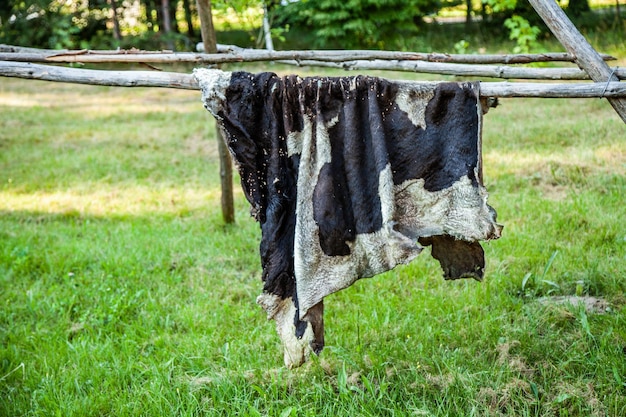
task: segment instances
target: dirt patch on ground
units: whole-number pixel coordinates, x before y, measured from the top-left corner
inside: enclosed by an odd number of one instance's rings
[[[603,314],[611,311],[610,304],[605,299],[591,296],[556,296],[552,297],[543,297],[536,300],[542,305],[570,305],[576,308],[583,307],[587,313]]]
[[[505,415],[507,416],[514,415],[515,407],[515,403],[521,400],[530,403],[536,400],[536,399],[530,384],[526,381],[518,379],[513,379],[498,390],[488,387],[481,388],[477,394],[478,401],[484,404],[496,415]]]
[[[502,366],[508,366],[512,370],[517,372],[525,377],[530,378],[534,373],[534,369],[527,364],[523,357],[511,353],[511,351],[520,345],[519,341],[515,340],[513,341],[500,344],[496,347],[498,354],[497,363]]]

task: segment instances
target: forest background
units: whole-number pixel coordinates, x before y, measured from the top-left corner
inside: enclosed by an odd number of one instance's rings
[[[218,0],[212,2],[213,18],[218,42],[246,47],[259,47],[264,44],[263,17],[267,17],[276,49],[309,49],[313,48],[412,50],[467,53],[484,51],[486,43],[498,42],[509,52],[541,52],[543,41],[550,41],[550,34],[527,1],[512,0],[292,0]],[[0,2],[0,41],[7,44],[55,49],[113,49],[117,48],[166,49],[181,51],[193,51],[200,40],[200,24],[195,0],[36,0],[32,1],[11,0]],[[560,4],[586,37],[599,36],[609,45],[623,38],[626,7],[617,0],[561,0]]]

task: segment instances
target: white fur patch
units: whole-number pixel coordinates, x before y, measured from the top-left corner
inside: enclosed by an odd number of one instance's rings
[[[275,320],[277,332],[282,342],[284,357],[284,363],[289,368],[294,368],[303,364],[310,356],[312,349],[310,345],[314,338],[314,336],[311,324],[307,322],[307,327],[301,339],[297,337],[294,321],[296,310],[291,297],[286,299],[281,299],[275,295],[264,293],[257,298],[257,303],[261,305],[267,313],[268,320]]]
[[[379,175],[379,185],[378,194],[380,198],[383,224],[386,224],[393,220],[393,218],[395,211],[395,205],[393,183],[393,175],[391,166],[388,162],[384,170],[381,171]]]
[[[404,111],[414,125],[423,129],[426,129],[425,115],[425,111],[428,103],[434,95],[435,83],[401,83],[395,100],[400,110]]]
[[[217,119],[221,118],[217,115],[222,109],[222,103],[226,101],[225,92],[229,86],[232,72],[226,72],[219,70],[200,68],[193,69],[193,76],[199,83],[202,93],[202,101],[205,108]]]
[[[310,122],[306,116],[304,118],[304,128],[302,132],[293,131],[288,133],[287,138],[287,143],[288,157],[302,153],[302,145],[303,141],[302,137],[305,132],[310,132]]]
[[[418,179],[408,180],[396,187],[396,198],[398,210],[396,216],[401,222],[398,226],[413,230],[419,237],[447,234],[462,240],[487,240],[499,237],[499,230],[496,226],[494,215],[487,204],[487,192],[482,185],[474,186],[468,176],[464,176],[449,187],[439,191],[429,191],[424,188],[424,179]]]

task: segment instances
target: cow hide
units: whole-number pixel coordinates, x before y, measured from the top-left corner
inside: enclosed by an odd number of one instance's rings
[[[204,105],[216,118],[238,167],[244,192],[261,227],[262,235],[260,247],[264,287],[258,302],[275,322],[284,346],[285,363],[290,367],[301,365],[311,350],[318,352],[323,348],[323,297],[347,287],[360,278],[370,277],[411,261],[422,251],[422,245],[432,245],[432,254],[441,264],[446,279],[472,277],[481,280],[484,268],[484,253],[478,241],[499,238],[502,227],[496,223],[496,213],[487,203],[487,193],[482,183],[481,160],[481,128],[483,109],[479,101],[479,83],[429,83],[397,82],[366,76],[301,78],[295,75],[280,77],[272,73],[223,72],[218,70],[196,69],[194,74],[202,90]]]

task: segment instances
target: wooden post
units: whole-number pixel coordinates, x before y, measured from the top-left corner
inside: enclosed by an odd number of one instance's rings
[[[216,124],[216,135],[218,146],[218,151],[220,166],[221,194],[221,203],[223,219],[225,223],[234,223],[235,219],[234,210],[233,183],[232,175],[232,160],[224,139],[219,129]],[[201,24],[201,33],[206,53],[217,53],[217,45],[215,32],[212,20],[211,8],[211,4],[210,0],[196,0]]]
[[[561,8],[554,0],[529,0],[530,3],[555,36],[568,51],[576,57],[576,62],[580,68],[586,71],[594,82],[599,82],[620,81],[614,73],[595,50],[580,33]],[[622,98],[608,98],[610,103],[626,124],[626,99]]]

